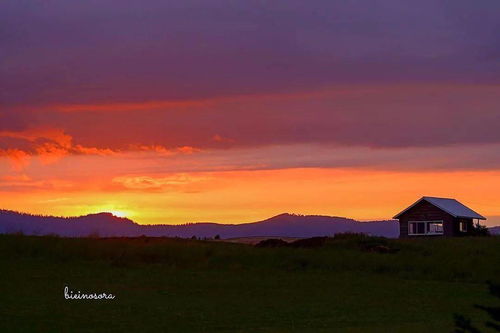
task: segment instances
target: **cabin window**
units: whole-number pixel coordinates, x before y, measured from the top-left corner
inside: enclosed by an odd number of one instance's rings
[[[467,232],[467,222],[461,221],[459,225],[460,231],[461,232]]]
[[[432,234],[443,234],[443,222],[428,222],[427,225],[427,233]]]
[[[443,235],[443,221],[410,221],[408,225],[408,235]]]

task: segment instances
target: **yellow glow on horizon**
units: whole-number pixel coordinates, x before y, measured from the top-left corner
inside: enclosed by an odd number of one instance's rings
[[[169,183],[160,190],[156,187],[149,189],[105,186],[111,180],[97,179],[87,182],[78,180],[81,187],[76,191],[69,191],[64,187],[36,192],[0,192],[3,199],[2,208],[47,215],[74,216],[105,212],[121,217],[126,217],[140,224],[178,224],[194,222],[242,223],[259,221],[281,213],[313,214],[339,216],[363,220],[388,219],[424,195],[453,197],[490,219],[486,223],[500,223],[500,171],[420,172],[404,172],[361,169],[332,169],[308,168],[304,169],[293,169],[192,173],[182,178],[183,182]],[[166,179],[178,179],[166,174],[150,174],[148,184],[164,183]]]
[[[85,206],[81,207],[80,206],[74,207],[69,206],[66,213],[62,215],[68,216],[83,215],[103,213],[109,213],[117,217],[124,218],[130,218],[137,215],[131,210],[127,208],[127,202],[124,201],[122,204],[94,205]],[[97,198],[101,197],[101,195],[97,194],[96,195]],[[106,196],[102,196],[103,200],[104,200]]]
[[[127,217],[127,213],[122,211],[112,210],[111,211],[107,211],[107,212],[112,214],[117,217],[123,218]]]

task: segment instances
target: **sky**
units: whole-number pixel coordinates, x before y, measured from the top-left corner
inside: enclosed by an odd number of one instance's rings
[[[471,1],[459,0],[370,0],[308,1],[202,0],[97,0],[77,1],[55,0],[20,0],[0,2],[0,207],[39,214],[71,216],[106,211],[146,224],[209,221],[236,223],[255,221],[285,212],[342,216],[363,220],[388,219],[424,195],[456,198],[488,218],[487,225],[500,224],[500,3],[496,0]]]

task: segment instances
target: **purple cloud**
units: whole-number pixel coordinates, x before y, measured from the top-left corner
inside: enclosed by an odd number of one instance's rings
[[[2,80],[1,98],[4,106],[64,103],[89,103],[203,98],[239,94],[294,91],[330,85],[375,82],[405,82],[450,80],[456,82],[498,82],[500,72],[498,35],[500,18],[500,4],[496,1],[428,1],[411,2],[395,0],[383,1],[289,1],[283,2],[174,0],[124,1],[110,0],[78,1],[53,0],[49,1],[8,1],[0,4],[0,13],[2,49],[0,73]]]

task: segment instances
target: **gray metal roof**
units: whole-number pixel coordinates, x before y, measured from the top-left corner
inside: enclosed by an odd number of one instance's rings
[[[454,199],[448,198],[444,198],[432,197],[424,196],[416,202],[395,216],[394,218],[398,218],[404,213],[419,203],[424,200],[453,216],[457,218],[468,218],[486,220],[486,218]]]

